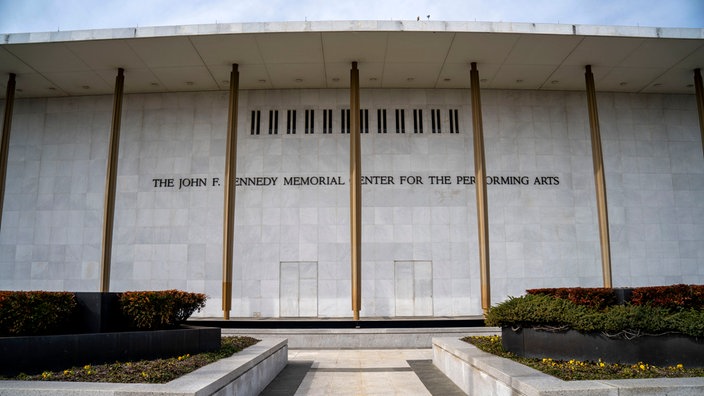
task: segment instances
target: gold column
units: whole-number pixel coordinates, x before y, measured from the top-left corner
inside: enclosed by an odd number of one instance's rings
[[[488,207],[486,187],[486,178],[484,149],[483,128],[480,93],[479,78],[476,62],[472,62],[470,74],[472,115],[473,123],[473,138],[477,213],[480,268],[481,302],[485,313],[491,305],[490,278],[489,235],[488,212]]]
[[[702,143],[702,149],[704,155],[704,90],[702,80],[701,71],[698,67],[694,72],[695,94],[696,94],[698,111],[699,119],[700,131]]]
[[[124,81],[124,70],[119,67],[115,82],[112,121],[110,139],[108,151],[104,204],[102,239],[101,273],[100,278],[101,281],[100,292],[109,292],[110,280],[112,243],[114,219],[115,197],[117,178],[121,117]]]
[[[350,134],[350,187],[351,239],[351,264],[352,308],[354,320],[359,320],[359,312],[361,309],[361,161],[360,138],[360,108],[359,85],[359,71],[357,67],[357,62],[352,62],[352,68],[350,74],[350,123],[351,127]]]
[[[610,245],[606,190],[603,160],[597,104],[595,89],[594,80],[590,65],[585,66],[585,75],[591,137],[592,150],[598,215],[603,281],[603,286],[607,288],[612,288],[612,279],[610,253]]]
[[[235,213],[235,196],[236,190],[235,183],[237,155],[237,134],[239,77],[238,64],[233,64],[230,76],[230,89],[228,115],[228,121],[224,193],[224,213],[223,236],[223,269],[222,302],[223,316],[226,320],[230,318],[231,303],[232,295],[232,280],[234,229]]]
[[[6,91],[5,108],[3,124],[2,137],[0,141],[0,229],[2,225],[2,215],[4,203],[4,196],[6,180],[8,154],[9,152],[9,144],[13,111],[16,82],[16,76],[14,73],[10,73]]]

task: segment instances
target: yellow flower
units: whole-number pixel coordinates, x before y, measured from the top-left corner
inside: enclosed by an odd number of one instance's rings
[[[51,377],[52,376],[51,372],[45,371],[41,374],[42,378],[43,379],[47,379]]]
[[[605,367],[605,363],[604,362],[600,362],[598,363],[599,367]]]
[[[640,362],[639,367],[641,370],[646,370],[646,365],[645,365],[641,363]]]
[[[90,370],[91,366],[90,365],[86,365],[82,368],[84,368],[84,370]]]
[[[681,370],[684,369],[684,368],[683,364],[679,363],[681,364],[677,364],[676,367],[676,368]]]

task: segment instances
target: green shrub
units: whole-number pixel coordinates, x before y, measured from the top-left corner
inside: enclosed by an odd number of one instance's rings
[[[77,306],[77,301],[74,293],[66,292],[24,291],[0,291],[0,336],[16,336],[50,334],[56,332],[69,321]]]
[[[652,334],[657,334],[672,330],[669,322],[670,312],[662,308],[645,306],[635,306],[629,304],[611,307],[603,312],[601,319],[601,329],[608,333],[617,333],[623,331],[635,334],[642,332]]]
[[[168,290],[164,291],[136,291],[121,293],[120,298],[120,307],[122,312],[127,318],[132,326],[141,329],[159,329],[172,327],[184,322],[188,317],[205,306],[206,296],[200,293],[192,293],[175,290]]]
[[[585,306],[579,306],[567,300],[546,295],[538,294],[530,294],[519,297],[512,297],[490,309],[487,313],[485,321],[487,325],[496,326],[511,326],[532,327],[537,325],[552,326],[564,326],[573,324],[579,317],[588,315],[594,311]]]
[[[597,309],[603,309],[617,303],[617,298],[614,290],[610,288],[578,288],[553,288],[533,289],[525,290],[529,294],[538,294],[551,296],[568,300],[578,305],[582,305]]]
[[[641,335],[674,332],[696,337],[704,337],[704,311],[692,309],[683,310],[647,305],[615,305],[600,310],[577,304],[567,300],[542,294],[531,294],[519,297],[513,297],[489,309],[485,319],[486,325],[506,327],[529,327],[559,330],[571,329],[583,332],[603,332],[607,334],[629,338]]]
[[[698,337],[704,337],[704,311],[702,310],[689,309],[680,311],[670,317],[670,322],[673,329],[684,334],[686,334]]]

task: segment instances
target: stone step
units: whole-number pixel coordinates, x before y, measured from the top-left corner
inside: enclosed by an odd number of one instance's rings
[[[432,337],[447,337],[460,338],[473,335],[493,335],[500,334],[500,329],[496,327],[438,327],[434,328],[334,328],[303,329],[239,328],[222,328],[222,336],[247,335],[255,338],[270,337],[288,338],[288,345],[290,349],[395,349],[418,348],[432,348]]]

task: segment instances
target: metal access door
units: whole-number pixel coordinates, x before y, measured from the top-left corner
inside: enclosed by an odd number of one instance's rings
[[[395,261],[394,266],[395,311],[395,316],[433,316],[432,277],[432,261]]]
[[[280,262],[280,317],[318,317],[318,277],[317,262]]]

